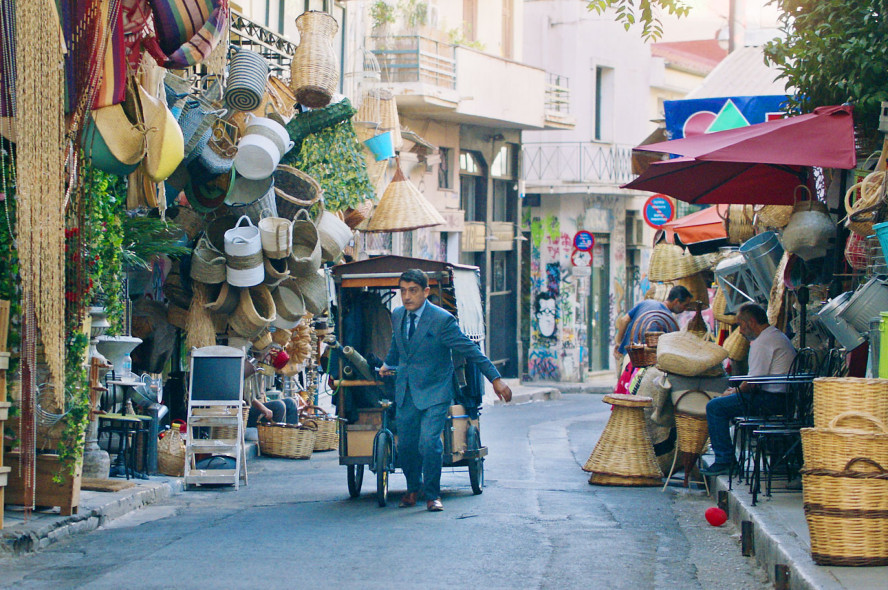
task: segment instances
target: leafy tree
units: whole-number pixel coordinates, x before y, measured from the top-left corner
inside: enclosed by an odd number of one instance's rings
[[[685,16],[689,13],[691,7],[682,0],[593,0],[588,3],[588,9],[601,14],[610,8],[615,11],[616,21],[622,23],[627,32],[635,23],[642,24],[642,38],[646,41],[655,41],[662,36],[663,30],[659,15],[664,12],[678,17]]]
[[[885,1],[879,0],[775,0],[781,12],[780,28],[785,37],[776,39],[765,46],[766,61],[777,66],[781,71],[780,75],[798,94],[791,99],[790,106],[802,112],[809,112],[818,106],[852,102],[855,106],[855,120],[862,150],[871,151],[878,143],[878,116],[881,100],[888,99],[888,46],[888,24]]]

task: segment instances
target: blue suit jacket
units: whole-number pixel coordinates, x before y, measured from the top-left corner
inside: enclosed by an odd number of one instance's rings
[[[443,309],[427,301],[410,342],[406,341],[404,324],[407,313],[404,307],[397,307],[392,314],[393,336],[390,350],[385,360],[386,367],[397,368],[395,388],[397,405],[402,407],[408,387],[414,404],[418,409],[423,410],[437,404],[452,402],[455,384],[454,370],[451,352],[457,352],[470,362],[475,362],[484,376],[491,381],[501,376],[496,368],[481,351],[478,345],[467,337],[460,329],[455,317]]]

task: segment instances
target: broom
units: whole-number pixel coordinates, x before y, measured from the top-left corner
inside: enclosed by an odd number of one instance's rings
[[[205,307],[207,300],[206,285],[194,281],[193,286],[193,298],[190,306],[186,328],[186,345],[190,350],[193,346],[198,348],[216,345],[216,332],[213,320],[210,313]]]

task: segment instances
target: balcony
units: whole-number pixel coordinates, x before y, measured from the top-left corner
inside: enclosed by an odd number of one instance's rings
[[[462,238],[461,250],[465,252],[484,252],[487,246],[492,251],[509,251],[513,249],[514,245],[515,231],[514,224],[509,222],[491,222],[487,225],[483,222],[465,222]]]
[[[559,191],[566,185],[574,185],[579,190],[587,190],[596,186],[610,189],[628,182],[635,178],[631,168],[632,147],[608,143],[586,142],[540,142],[523,144],[522,152],[524,176],[528,190],[543,187],[559,187]],[[567,192],[573,192],[568,188]]]
[[[551,77],[551,84],[547,84],[546,71],[486,53],[417,35],[387,37],[372,37],[370,43],[379,62],[383,81],[395,91],[399,109],[405,114],[463,123],[517,129],[571,129],[574,123],[568,112],[570,93],[565,77]]]
[[[271,73],[286,80],[290,79],[290,63],[297,46],[284,37],[265,27],[254,22],[236,11],[231,10],[231,30],[230,39],[232,46],[241,47],[261,54],[269,63]]]

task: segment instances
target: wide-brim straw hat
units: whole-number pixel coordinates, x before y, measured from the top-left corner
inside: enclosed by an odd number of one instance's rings
[[[144,124],[147,131],[147,152],[144,162],[145,173],[153,182],[161,182],[170,176],[173,172],[184,159],[184,138],[181,130],[174,116],[163,102],[153,97],[143,87],[138,86],[138,99],[140,103]]]
[[[445,224],[445,220],[434,207],[407,178],[399,167],[367,223],[367,232],[394,232],[407,231],[425,227],[431,227]]]
[[[672,281],[695,274],[709,267],[710,261],[708,256],[694,256],[688,253],[680,246],[664,243],[660,243],[655,246],[650,260],[648,277],[649,281],[658,282]]]
[[[95,125],[112,155],[123,164],[128,165],[137,164],[145,156],[147,147],[145,134],[127,116],[121,104],[117,104],[93,110],[91,114]]]
[[[91,117],[86,120],[81,138],[81,143],[85,156],[90,159],[93,166],[101,171],[123,177],[127,176],[136,170],[141,160],[131,164],[124,163],[115,157],[96,125],[94,119]]]

